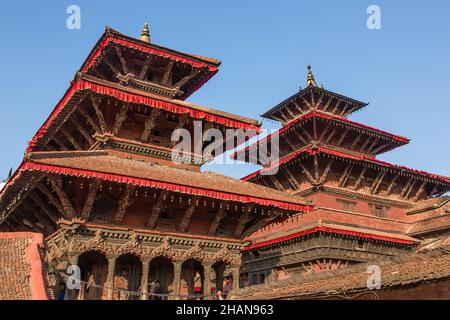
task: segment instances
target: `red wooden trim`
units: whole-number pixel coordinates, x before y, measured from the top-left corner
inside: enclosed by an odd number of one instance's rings
[[[283,201],[273,200],[250,196],[241,195],[230,193],[211,190],[165,182],[148,179],[139,178],[109,173],[104,173],[95,171],[71,168],[53,165],[48,165],[31,162],[24,162],[19,171],[41,171],[61,174],[89,178],[98,178],[104,180],[154,188],[163,189],[175,192],[184,193],[212,198],[249,203],[250,202],[266,206],[273,206],[290,211],[303,212],[311,211],[312,207]]]
[[[245,130],[255,130],[258,134],[261,130],[261,128],[251,124],[217,115],[178,104],[138,94],[128,93],[128,92],[103,85],[93,83],[87,80],[78,80],[77,82],[73,83],[63,98],[55,108],[49,117],[29,143],[28,147],[26,150],[27,152],[32,151],[38,140],[43,136],[54,119],[77,91],[88,90],[104,95],[108,95],[125,102],[136,103],[142,104],[180,114],[187,113],[195,119],[205,119],[212,122],[219,123],[232,128],[239,128]]]
[[[406,167],[379,160],[373,157],[365,156],[357,156],[321,147],[312,149],[307,147],[308,148],[303,148],[284,157],[276,163],[268,167],[259,170],[241,179],[242,180],[247,181],[264,172],[269,171],[277,166],[279,166],[295,158],[299,155],[303,153],[308,153],[311,155],[315,155],[319,153],[323,153],[337,156],[357,161],[364,161],[371,162],[382,165],[397,169],[408,171],[420,175],[424,175],[430,178],[442,181],[450,184],[450,178],[429,173],[421,170],[413,169]]]
[[[332,119],[354,125],[358,127],[366,129],[380,133],[388,136],[402,143],[409,143],[410,140],[407,138],[392,134],[388,132],[372,127],[338,116],[334,115],[327,115],[314,111],[292,120],[284,125],[284,126],[277,131],[267,136],[247,147],[242,149],[238,150],[232,154],[231,158],[235,159],[239,153],[246,152],[267,140],[269,140],[278,135],[289,129],[289,128],[305,119],[308,119],[313,117],[317,117],[330,120]]]
[[[149,53],[168,58],[186,63],[198,68],[207,67],[209,71],[213,72],[217,72],[218,68],[214,66],[204,63],[190,59],[171,53],[141,45],[128,41],[122,39],[118,39],[112,36],[108,36],[103,41],[98,47],[90,60],[81,71],[85,74],[92,66],[100,55],[103,49],[111,42],[144,52]]]
[[[415,243],[410,240],[396,239],[398,238],[379,236],[370,234],[344,230],[337,229],[324,227],[316,227],[309,230],[299,232],[289,235],[270,240],[257,243],[245,247],[241,250],[245,251],[279,243],[295,238],[322,231],[323,232],[338,234],[355,236],[368,239],[379,240],[409,245],[413,245]]]

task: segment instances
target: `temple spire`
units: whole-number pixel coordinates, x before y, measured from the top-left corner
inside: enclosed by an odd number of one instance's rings
[[[145,23],[141,34],[140,36],[140,40],[150,43],[150,35],[148,25],[148,23]]]
[[[311,65],[308,65],[308,70],[307,83],[307,87],[313,86],[317,87],[317,85],[314,78],[312,71]]]

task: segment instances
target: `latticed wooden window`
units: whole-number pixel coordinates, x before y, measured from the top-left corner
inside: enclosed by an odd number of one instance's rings
[[[108,196],[107,195],[103,195],[98,199],[96,200],[93,208],[92,221],[100,223],[108,223],[113,222],[114,216],[115,213],[117,209],[117,205],[115,201]]]
[[[351,201],[340,199],[336,199],[337,203],[340,205],[341,209],[341,210],[346,211],[353,212],[355,207],[356,203]]]
[[[387,206],[376,204],[369,204],[369,208],[370,208],[372,214],[378,217],[387,217],[388,215],[388,210],[389,210]]]

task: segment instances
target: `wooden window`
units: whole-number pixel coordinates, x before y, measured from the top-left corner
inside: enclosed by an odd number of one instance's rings
[[[388,215],[389,208],[387,206],[378,204],[369,204],[369,207],[372,214],[378,217],[387,217]]]
[[[341,209],[341,210],[345,211],[354,212],[354,208],[356,204],[355,202],[341,199],[336,199],[337,203],[340,205]]]

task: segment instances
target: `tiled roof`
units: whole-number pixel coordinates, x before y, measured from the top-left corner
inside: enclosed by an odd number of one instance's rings
[[[447,243],[447,248],[441,247],[433,251],[424,253],[416,253],[408,255],[395,257],[387,259],[369,263],[360,264],[336,271],[330,271],[304,276],[296,276],[280,281],[276,281],[269,284],[249,287],[241,290],[232,298],[236,299],[262,300],[277,299],[299,299],[328,298],[368,291],[367,286],[367,282],[369,275],[366,268],[370,265],[378,265],[381,270],[381,289],[390,289],[407,285],[432,281],[438,281],[450,278],[450,256]]]
[[[318,232],[323,232],[340,234],[357,236],[363,238],[408,244],[413,244],[419,242],[417,239],[398,233],[386,232],[358,226],[351,226],[340,224],[330,221],[318,221],[304,225],[296,226],[292,228],[287,227],[277,232],[270,231],[266,233],[260,233],[256,232],[246,239],[252,243],[244,249],[256,248],[284,242],[294,238],[298,238],[311,233]]]
[[[417,205],[410,209],[407,213],[410,214],[418,213],[422,212],[436,209],[441,207],[447,203],[450,202],[450,196],[443,196],[445,197],[441,197],[428,199],[424,201],[419,202]]]
[[[0,300],[44,300],[48,299],[48,295],[46,287],[45,268],[41,254],[41,249],[43,246],[43,235],[29,232],[18,232],[16,233],[0,233]]]
[[[118,182],[129,180],[138,184],[147,185],[146,181],[178,186],[187,190],[201,190],[215,198],[214,193],[233,196],[243,202],[252,202],[263,205],[271,203],[278,207],[290,210],[287,206],[300,207],[304,206],[308,209],[312,205],[311,201],[298,196],[292,195],[266,187],[243,181],[212,172],[199,172],[143,161],[120,158],[101,151],[91,152],[37,152],[30,155],[30,159],[18,171],[39,170],[39,164],[43,171],[52,171],[70,174],[70,170],[64,171],[64,168],[79,170],[81,177],[91,175],[95,178],[95,173],[108,174]],[[36,169],[30,168],[36,165]],[[43,166],[49,166],[46,170]]]

